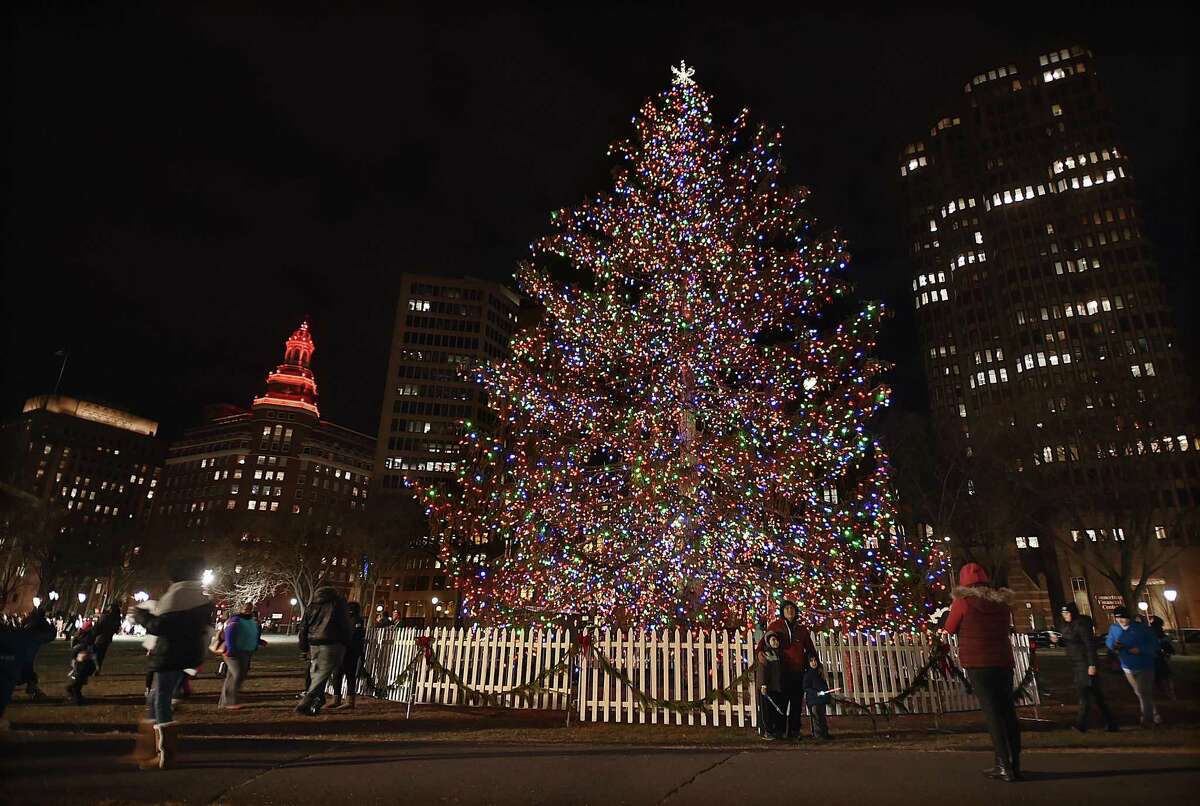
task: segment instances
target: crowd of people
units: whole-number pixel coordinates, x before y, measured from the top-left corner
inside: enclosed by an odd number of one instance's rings
[[[253,603],[245,603],[225,620],[214,622],[216,608],[202,586],[203,561],[190,557],[169,566],[171,585],[160,600],[144,602],[125,615],[116,604],[91,618],[46,615],[39,607],[18,621],[6,614],[0,624],[0,722],[15,689],[22,686],[31,698],[44,698],[34,665],[39,649],[57,638],[70,641],[71,657],[65,690],[70,703],[84,704],[84,689],[92,677],[101,674],[109,648],[117,633],[146,635],[145,717],[139,723],[134,758],[143,769],[166,768],[175,764],[178,742],[173,708],[212,653],[220,657],[219,671],[225,674],[217,708],[236,710],[244,707],[240,697],[255,652],[266,643]],[[1021,736],[1013,687],[1011,590],[993,585],[980,564],[964,564],[941,631],[958,638],[958,662],[983,711],[996,760],[983,774],[1002,781],[1021,779]],[[1120,729],[1103,691],[1101,668],[1111,657],[1138,700],[1141,727],[1151,729],[1162,721],[1154,701],[1156,687],[1172,693],[1169,660],[1173,650],[1160,618],[1145,619],[1118,606],[1102,643],[1108,652],[1102,659],[1092,619],[1069,602],[1062,607],[1063,632],[1056,639],[1070,661],[1079,708],[1073,727],[1082,733],[1090,729],[1093,710],[1107,732]],[[809,629],[798,621],[799,608],[793,601],[784,601],[755,650],[760,733],[765,740],[801,740],[805,712],[809,717],[809,734],[820,741],[830,740],[827,710],[836,689],[829,686]],[[306,665],[306,679],[294,712],[307,716],[319,715],[332,685],[335,710],[354,708],[367,626],[361,607],[327,586],[316,590],[298,626],[299,649]]]

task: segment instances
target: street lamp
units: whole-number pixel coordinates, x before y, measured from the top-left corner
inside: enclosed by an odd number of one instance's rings
[[[1173,622],[1180,641],[1180,654],[1186,654],[1186,641],[1183,629],[1179,623],[1175,604],[1178,595],[1178,591],[1174,589],[1166,589],[1163,594],[1166,601],[1170,604]]]
[[[40,608],[42,601],[41,597],[34,596],[32,600],[33,605],[35,609]]]
[[[48,592],[48,597],[51,602],[57,601],[59,599],[59,595],[57,591],[52,590]]]
[[[143,590],[144,591],[139,591],[133,594],[135,601],[139,603],[143,603],[149,599],[149,594]]]
[[[1149,604],[1144,601],[1138,601],[1138,609],[1143,613],[1147,612],[1149,608]]]
[[[207,588],[207,587],[211,586],[214,580],[214,572],[210,569],[205,569],[203,572],[201,581],[203,586]]]
[[[77,594],[78,600],[81,605],[85,603],[87,599],[87,594],[81,592]]]
[[[296,597],[290,598],[290,604],[291,608],[289,612],[289,617],[288,634],[290,634],[295,625],[294,609],[298,601]]]

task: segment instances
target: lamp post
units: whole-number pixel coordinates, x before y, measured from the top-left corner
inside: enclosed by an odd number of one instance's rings
[[[293,597],[290,601],[289,623],[288,634],[291,634],[291,632],[295,626],[294,613],[295,607],[297,603],[297,598]]]
[[[39,596],[34,596],[32,600],[33,605],[36,610],[41,607],[42,600]]]
[[[1166,589],[1164,592],[1164,597],[1170,605],[1172,614],[1172,620],[1179,637],[1180,645],[1180,654],[1186,655],[1186,641],[1183,629],[1179,623],[1175,603],[1178,595],[1178,591],[1174,589]]]

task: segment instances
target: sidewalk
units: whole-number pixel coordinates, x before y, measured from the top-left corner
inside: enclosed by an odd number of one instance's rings
[[[530,804],[616,804],[771,803],[790,790],[822,804],[1020,803],[1025,804],[1125,804],[1130,791],[1152,791],[1157,801],[1188,802],[1200,780],[1200,755],[1192,753],[1029,753],[1025,759],[1028,781],[1011,785],[987,780],[977,772],[991,761],[988,752],[852,751],[798,752],[790,748],[749,750],[599,746],[449,744],[221,739],[192,739],[184,742],[181,767],[170,771],[140,772],[120,760],[130,743],[106,737],[66,741],[39,737],[4,743],[0,772],[5,784],[0,802],[49,804],[126,803],[232,804],[449,803]]]

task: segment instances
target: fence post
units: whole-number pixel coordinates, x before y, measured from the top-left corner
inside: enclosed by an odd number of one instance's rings
[[[420,636],[414,635],[414,648],[421,653],[421,658],[412,664],[412,669],[410,673],[410,678],[408,690],[408,698],[406,708],[406,720],[411,718],[411,710],[415,696],[416,684],[418,676],[417,670],[426,663],[424,653],[420,650],[419,645],[415,640]],[[429,645],[429,651],[432,651],[432,645]]]

